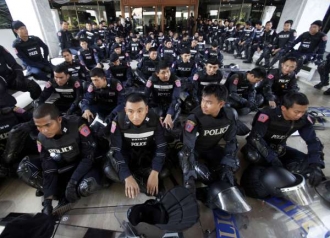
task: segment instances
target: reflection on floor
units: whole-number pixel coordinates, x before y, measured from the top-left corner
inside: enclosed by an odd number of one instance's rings
[[[242,232],[241,237],[304,237],[294,226],[293,221],[282,215],[270,206],[266,206],[264,202],[252,199],[248,199],[253,208],[249,214],[237,217],[236,221],[241,224]],[[0,216],[2,217],[11,212],[15,212],[36,213],[42,211],[41,198],[35,197],[35,190],[26,185],[18,179],[7,179],[0,182]],[[142,194],[138,196],[135,200],[131,200],[125,197],[123,184],[112,184],[112,185],[87,198],[82,198],[79,202],[75,204],[74,208],[84,208],[127,205],[141,203],[150,198]],[[120,230],[119,222],[106,216],[108,210],[104,209],[102,215],[93,210],[85,211],[84,214],[80,214],[79,225],[83,226],[86,225],[94,228]],[[214,218],[211,210],[200,204],[200,210],[201,218],[199,223],[189,230],[184,233],[184,237],[215,237],[214,228]],[[315,82],[311,82],[299,81],[300,90],[308,95],[311,106],[330,106],[329,101],[329,96],[322,95],[322,91],[314,89],[311,85],[318,81],[318,76],[314,76]],[[323,170],[327,176],[330,176],[330,161],[328,157],[330,154],[330,146],[329,123],[326,123],[326,130],[318,130],[317,134],[324,145],[325,161],[327,167]],[[83,237],[88,230],[81,228],[66,228],[60,227],[55,237]],[[324,205],[319,201],[312,206],[313,215],[317,214],[328,227],[330,230],[330,213],[328,209],[324,209]],[[288,145],[306,152],[306,146],[303,140],[298,136],[289,138]],[[250,69],[255,66],[252,64],[243,64],[241,60],[236,60],[230,55],[225,54],[225,64],[234,63],[239,64],[241,69]],[[240,119],[244,122],[250,127],[253,115],[248,115]],[[238,137],[240,148],[245,142],[244,137]],[[242,169],[238,171],[237,176],[239,178],[245,165],[242,160]],[[307,237],[319,237],[319,233],[314,231],[314,235],[310,235]],[[66,219],[72,219],[72,215],[68,215]],[[209,233],[209,236],[205,236],[204,232]]]

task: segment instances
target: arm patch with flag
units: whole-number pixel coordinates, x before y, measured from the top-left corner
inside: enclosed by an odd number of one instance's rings
[[[116,122],[114,121],[112,121],[111,129],[111,133],[114,133],[116,129]]]
[[[258,121],[263,122],[263,123],[267,121],[269,118],[269,116],[263,113],[261,113],[258,118]]]
[[[181,83],[180,80],[176,80],[175,83],[177,87],[181,87]]]
[[[75,88],[79,88],[80,86],[80,85],[79,81],[76,81],[74,85]]]
[[[274,75],[272,74],[270,74],[266,77],[269,79],[273,79],[274,77]]]
[[[37,147],[39,154],[41,152],[42,148],[41,142],[37,140]]]
[[[189,132],[192,132],[195,127],[196,124],[192,121],[191,120],[187,120],[186,124],[185,125],[185,130]]]
[[[86,124],[82,124],[79,128],[79,130],[80,134],[84,136],[85,137],[87,137],[91,132],[87,125]]]

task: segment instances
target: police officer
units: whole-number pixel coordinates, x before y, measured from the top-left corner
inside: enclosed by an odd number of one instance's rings
[[[111,147],[107,156],[109,160],[104,170],[107,177],[117,182],[121,181],[125,182],[125,195],[130,198],[134,198],[138,195],[140,191],[152,195],[157,195],[159,191],[159,179],[164,176],[162,171],[165,164],[167,144],[164,137],[164,130],[159,120],[159,117],[150,110],[148,110],[147,99],[141,94],[133,93],[128,96],[125,106],[125,111],[119,112],[118,115],[112,123],[111,128]]]
[[[124,98],[123,99],[124,90],[123,86],[119,81],[114,78],[110,79],[107,79],[103,70],[99,68],[94,68],[96,69],[91,70],[90,75],[92,82],[89,86],[81,102],[81,109],[83,113],[82,117],[87,119],[90,123],[97,113],[101,116],[106,117],[107,115],[107,120],[111,122],[118,112],[123,108],[123,104]]]
[[[137,34],[133,34],[131,40],[128,45],[127,48],[127,52],[132,60],[137,60],[139,55],[140,50],[142,50],[142,46],[138,40],[138,39],[136,35]]]
[[[38,98],[41,92],[41,88],[34,80],[30,80],[25,77],[24,76],[22,67],[18,64],[14,58],[4,47],[0,45],[0,79],[3,87],[14,90],[22,91],[24,92],[28,91],[32,99]]]
[[[318,67],[318,71],[320,76],[321,82],[315,85],[314,88],[319,89],[320,89],[325,86],[328,86],[329,84],[330,65],[330,54],[328,54],[325,61],[321,64]],[[330,89],[328,89],[322,94],[326,95],[330,95]]]
[[[142,58],[140,62],[138,63],[137,68],[135,72],[135,74],[138,78],[141,83],[142,81],[144,86],[145,85],[147,81],[152,75],[156,70],[157,64],[158,66],[159,60],[157,50],[156,48],[152,47],[149,49],[148,59],[147,57]]]
[[[230,21],[228,27],[224,30],[226,30],[224,40],[225,46],[224,51],[228,52],[229,53],[234,53],[234,49],[233,45],[234,41],[232,40],[235,36],[236,32],[236,27],[235,29],[234,22],[232,21]]]
[[[260,38],[263,33],[264,30],[262,26],[262,22],[260,20],[255,23],[255,25],[254,36],[250,45],[246,53],[245,59],[248,59],[242,62],[245,63],[252,63],[252,59],[255,52],[258,48],[260,44]]]
[[[272,23],[273,22],[269,21],[267,22],[266,23],[265,29],[262,33],[260,37],[260,43],[258,46],[258,52],[260,52],[261,48],[263,51],[261,55],[256,62],[256,66],[257,64],[258,66],[263,58],[265,59],[265,63],[264,66],[265,68],[269,68],[270,62],[270,57],[272,50],[274,46],[274,42],[277,35],[276,31],[273,29],[272,28]]]
[[[80,39],[80,43],[81,49],[78,51],[78,55],[80,62],[81,65],[85,66],[86,70],[88,71],[94,68],[95,67],[101,67],[100,63],[99,65],[99,60],[97,52],[98,51],[94,48],[89,47],[88,42],[86,39]]]
[[[180,41],[178,45],[178,50],[181,55],[181,50],[184,48],[189,48],[191,44],[191,41],[189,39],[189,35],[186,33],[184,33],[181,40]]]
[[[265,99],[269,102],[269,106],[273,108],[282,103],[282,99],[285,94],[291,91],[298,91],[299,89],[297,82],[296,75],[294,70],[296,69],[297,65],[297,59],[293,57],[285,57],[281,64],[281,68],[273,69],[270,70],[266,78],[264,85],[264,89]]]
[[[218,47],[218,43],[217,41],[213,41],[211,44],[211,48],[207,49],[206,50],[204,56],[204,61],[206,61],[211,58],[213,58],[219,61],[220,63],[220,67],[222,67],[223,63],[223,56],[219,48]]]
[[[202,90],[206,85],[213,84],[220,84],[221,81],[223,77],[223,75],[219,69],[220,63],[218,60],[214,59],[209,59],[206,63],[205,68],[201,71],[196,73],[193,77],[194,90],[193,91],[193,97],[196,101],[197,105],[200,102],[202,94]]]
[[[230,107],[224,107],[228,94],[227,89],[222,85],[208,85],[203,90],[202,100],[201,105],[194,109],[188,117],[183,130],[183,147],[178,156],[183,173],[184,182],[184,186],[194,192],[195,190],[195,179],[199,179],[203,182],[207,184],[217,180],[224,180],[234,186],[234,172],[239,168],[239,162],[236,155],[238,147],[236,137],[237,126],[236,125],[236,115]],[[224,148],[220,147],[219,142],[223,138],[226,143]],[[201,159],[203,159],[206,165],[202,164]]]
[[[154,48],[156,47],[152,47],[151,41],[147,41],[144,46],[142,50],[139,53],[139,59],[142,60],[144,58],[148,58],[149,56],[149,52],[150,48]],[[157,52],[157,47],[156,50]]]
[[[131,67],[126,64],[121,62],[118,55],[116,54],[112,54],[110,57],[111,67],[110,65],[109,71],[110,75],[110,79],[114,78],[115,79],[119,81],[125,88],[133,86],[132,85],[132,71]]]
[[[199,35],[198,38],[197,45],[198,53],[203,56],[204,54],[205,49],[206,45],[206,43],[203,37],[203,35]]]
[[[251,23],[250,21],[246,21],[245,24],[245,26],[241,34],[240,35],[238,40],[236,44],[234,44],[236,52],[236,54],[234,51],[234,57],[237,58],[242,58],[242,51],[245,50],[245,55],[247,55],[247,52],[251,42],[254,37],[255,31],[254,33],[254,29],[251,25]]]
[[[75,38],[78,39],[85,39],[89,46],[92,47],[93,47],[95,43],[97,38],[96,37],[95,33],[92,28],[92,26],[90,22],[87,22],[86,24],[86,28],[82,30],[80,30],[77,34]]]
[[[36,103],[38,106],[44,103],[54,93],[58,93],[59,97],[54,103],[61,112],[70,115],[76,112],[79,108],[79,104],[83,96],[83,90],[81,82],[78,78],[71,77],[66,66],[61,64],[54,68],[54,78],[47,82],[44,89]]]
[[[32,114],[19,107],[16,107],[16,99],[11,95],[7,91],[0,79],[0,156],[0,178],[8,177],[15,174],[15,167],[21,158],[25,155],[31,153],[36,153],[35,148],[35,144],[29,136],[29,131],[21,131],[18,133],[12,133],[12,129],[18,127],[20,123],[29,122],[32,118]]]
[[[97,39],[95,44],[94,47],[97,51],[98,57],[101,62],[103,60],[106,59],[107,50],[107,46],[103,41],[102,39]]]
[[[105,21],[103,20],[99,22],[99,26],[98,35],[99,39],[103,40],[102,41],[102,42],[109,43],[110,39],[109,38],[109,30]]]
[[[52,66],[48,61],[48,57],[49,51],[48,46],[39,38],[35,36],[29,36],[28,31],[25,25],[20,21],[14,21],[12,24],[13,29],[18,36],[19,37],[13,41],[13,47],[16,51],[17,56],[21,59],[24,66],[26,67],[29,74],[33,74],[37,79],[41,80],[48,81],[48,74],[52,74]],[[43,55],[41,52],[41,47],[43,51]]]
[[[34,124],[38,128],[39,132],[37,143],[38,150],[40,154],[40,159],[33,161],[27,158],[22,160],[18,169],[18,173],[21,178],[28,183],[34,180],[33,174],[42,171],[42,179],[38,181],[42,187],[44,195],[43,207],[42,212],[50,216],[53,211],[52,200],[59,199],[59,203],[54,212],[60,207],[76,201],[81,197],[85,197],[91,194],[100,188],[101,184],[101,174],[95,162],[96,154],[97,150],[95,141],[89,128],[81,119],[80,117],[72,116],[61,117],[59,112],[54,104],[44,104],[34,110],[33,115]]]
[[[322,27],[322,21],[316,19],[311,25],[309,31],[302,34],[292,43],[292,49],[296,44],[301,43],[298,49],[291,52],[290,55],[291,56],[298,58],[298,64],[295,72],[298,73],[306,61],[309,61],[315,58],[317,63],[323,60],[323,54],[324,54],[327,41],[327,35],[320,31]]]
[[[222,50],[223,50],[223,47],[225,38],[226,28],[224,24],[223,26],[223,21],[220,19],[218,24],[216,36],[217,40],[219,44],[219,49]]]
[[[254,118],[250,135],[247,138],[247,143],[242,149],[245,159],[255,164],[278,167],[284,167],[294,173],[306,174],[309,173],[309,183],[313,186],[317,186],[321,181],[324,176],[321,169],[324,168],[323,150],[323,146],[318,137],[316,136],[311,118],[306,113],[309,102],[307,98],[303,93],[295,92],[290,92],[284,96],[282,106],[274,109],[266,108],[257,113]],[[308,153],[307,155],[302,152],[290,147],[286,145],[287,138],[297,130],[307,145]]]
[[[283,31],[282,31],[277,35],[275,40],[274,42],[274,46],[271,53],[274,56],[269,65],[271,67],[289,51],[297,35],[296,31],[293,29],[291,29],[292,24],[292,20],[286,20],[284,24]]]
[[[180,80],[176,75],[172,74],[166,62],[162,61],[158,64],[155,72],[148,80],[146,84],[145,91],[145,95],[150,101],[150,106],[156,113],[160,118],[163,126],[168,129],[173,129],[175,123],[179,116],[180,112],[180,103],[179,99],[181,90],[181,84]]]
[[[257,110],[259,106],[263,103],[263,98],[261,94],[256,95],[255,84],[262,80],[266,77],[266,71],[261,68],[255,68],[245,73],[241,72],[233,72],[231,76],[228,77],[225,84],[228,90],[229,96],[227,101],[230,106],[236,109],[239,115],[246,115],[252,111]]]
[[[170,39],[166,39],[164,43],[164,47],[161,49],[160,54],[161,59],[165,60],[166,61],[168,66],[170,67],[175,60],[176,60],[177,54],[175,49],[172,44],[172,41]]]
[[[61,53],[63,58],[64,58],[65,62],[61,63],[63,64],[68,68],[68,72],[72,78],[73,77],[80,79],[78,80],[86,81],[87,79],[87,71],[85,66],[81,65],[79,61],[73,59],[71,51],[68,49],[63,49]]]
[[[171,72],[180,78],[181,80],[187,78],[185,79],[189,79],[191,81],[193,76],[197,71],[197,65],[191,58],[190,50],[187,48],[183,48],[180,53],[180,58],[174,62],[173,63],[171,68]]]
[[[70,50],[73,55],[77,55],[77,47],[73,47],[73,38],[72,33],[68,31],[68,27],[69,25],[67,21],[63,20],[61,22],[61,30],[57,32],[57,36],[60,43],[60,48],[61,50],[66,49],[70,49]]]
[[[124,63],[129,64],[131,61],[129,54],[124,50],[122,50],[122,46],[120,46],[120,45],[116,43],[112,45],[113,49],[114,50],[112,54],[117,54],[121,62]],[[111,57],[111,54],[110,55]]]

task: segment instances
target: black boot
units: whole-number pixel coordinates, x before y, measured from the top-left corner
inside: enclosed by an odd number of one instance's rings
[[[325,83],[321,82],[315,85],[314,86],[315,89],[320,89],[325,86],[328,86],[329,84],[330,83]]]
[[[52,213],[54,215],[61,216],[66,212],[70,210],[71,210],[72,206],[72,203],[71,203],[64,197],[60,199],[57,206],[54,209]]]
[[[250,130],[242,121],[238,120],[237,121],[237,135],[242,136],[243,136],[247,135],[250,131]]]
[[[45,199],[42,204],[43,206],[42,213],[46,214],[47,215],[52,215],[53,208],[52,205],[52,199]]]
[[[330,95],[330,89],[328,89],[322,94],[325,95]]]
[[[39,189],[37,189],[35,193],[36,198],[37,197],[40,197],[44,195],[43,191]]]
[[[246,59],[248,60],[244,60],[243,63],[252,63],[252,60],[250,59]]]

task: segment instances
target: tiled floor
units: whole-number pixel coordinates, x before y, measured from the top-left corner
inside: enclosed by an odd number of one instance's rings
[[[241,237],[303,237],[300,232],[297,236],[297,225],[291,225],[292,221],[264,203],[253,199],[248,199],[253,208],[251,212],[244,216],[236,217],[245,224],[247,219],[249,224],[243,227]],[[26,185],[18,179],[7,179],[0,182],[0,218],[10,212],[17,212],[36,213],[41,211],[41,198],[35,197],[35,190]],[[105,188],[97,193],[87,198],[81,199],[74,207],[79,208],[126,205],[141,203],[149,198],[144,195],[140,195],[136,200],[131,200],[125,197],[123,184],[113,184],[109,188]],[[107,209],[102,209],[96,213],[96,210],[91,209],[80,214],[78,220],[74,218],[74,214],[66,216],[62,222],[77,222],[82,226],[90,226],[95,228],[120,230],[119,224],[115,219],[111,219],[106,215],[110,213]],[[185,237],[203,237],[203,231],[209,230],[211,235],[207,237],[215,237],[215,233],[212,233],[215,227],[213,219],[212,211],[200,203],[200,211],[201,217],[200,222],[188,231],[184,233]],[[316,84],[313,82],[306,82],[300,79],[299,84],[301,91],[307,94],[310,101],[310,106],[330,106],[329,100],[330,96],[323,96],[321,91],[314,89],[311,85]],[[330,177],[330,141],[329,126],[324,130],[318,130],[317,134],[323,143],[326,163],[325,174]],[[321,218],[320,225],[322,222],[330,228],[330,212],[328,207],[318,201],[310,208],[314,216]],[[64,227],[59,228],[56,237],[83,237],[86,232],[83,228]],[[289,138],[288,143],[289,145],[306,152],[306,145],[299,136]],[[243,64],[241,60],[236,60],[230,55],[225,54],[225,64],[234,63],[238,63],[241,69],[250,69],[255,66],[252,64]],[[250,126],[253,115],[249,115],[241,118],[246,124]],[[244,137],[237,137],[241,147],[245,142]],[[308,237],[319,237],[320,234],[314,230],[314,234],[309,234]],[[317,83],[318,79],[318,74],[313,78]],[[239,171],[236,176],[240,177],[241,171]]]

